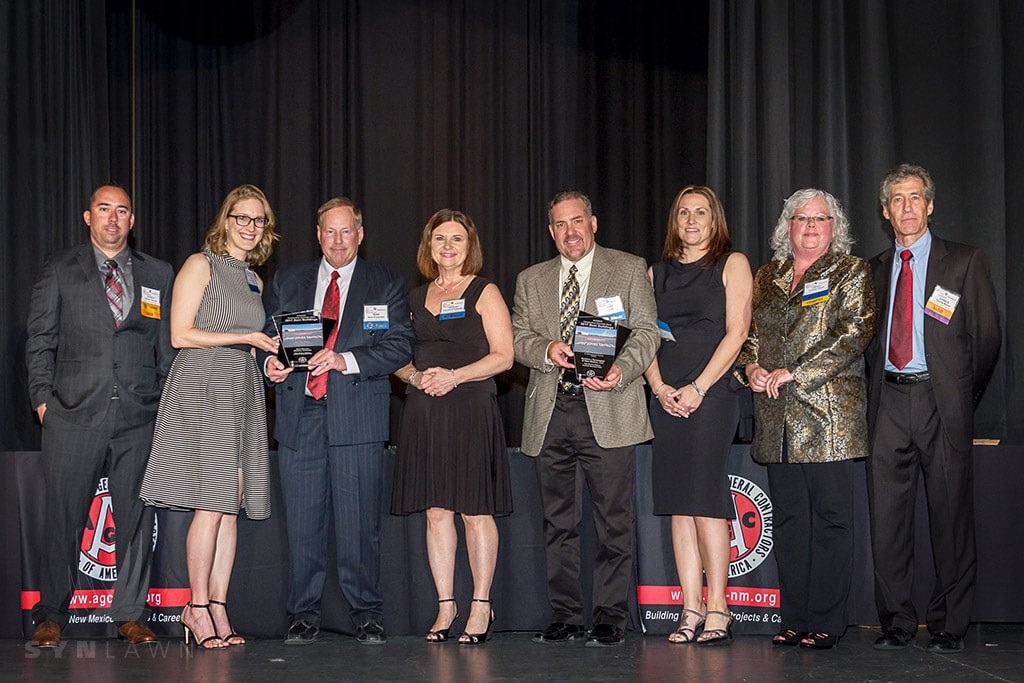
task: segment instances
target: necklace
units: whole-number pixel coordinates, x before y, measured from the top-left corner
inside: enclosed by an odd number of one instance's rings
[[[449,287],[443,287],[440,283],[440,276],[436,279],[435,279],[434,283],[442,292],[447,293],[457,288],[471,275],[467,274],[460,281]]]

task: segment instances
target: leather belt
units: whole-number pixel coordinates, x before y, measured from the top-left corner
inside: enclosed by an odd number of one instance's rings
[[[232,344],[230,345],[224,345],[223,348],[229,348],[241,351],[247,353],[251,353],[251,345],[247,344]]]
[[[578,397],[582,397],[584,393],[584,387],[579,384],[564,382],[558,382],[557,393],[569,396]]]
[[[929,372],[905,373],[898,373],[887,371],[885,373],[885,380],[891,383],[903,385],[908,384],[915,384],[931,380]]]

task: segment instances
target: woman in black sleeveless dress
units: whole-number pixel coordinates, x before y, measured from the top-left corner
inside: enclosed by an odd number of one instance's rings
[[[453,593],[457,534],[453,516],[460,513],[465,526],[467,547],[475,588],[465,632],[459,639],[460,645],[486,642],[494,616],[489,595],[497,558],[498,534],[493,517],[512,512],[510,478],[504,432],[496,401],[495,375],[510,368],[514,358],[509,311],[497,287],[477,275],[483,263],[478,236],[471,218],[458,211],[444,209],[435,213],[423,230],[418,256],[419,270],[433,281],[411,292],[409,298],[416,338],[413,361],[395,374],[409,385],[402,421],[392,501],[393,515],[426,511],[428,557],[439,600],[438,615],[426,638],[429,642],[445,642],[459,613]]]
[[[731,618],[725,598],[730,552],[729,521],[734,515],[727,474],[727,459],[738,422],[738,400],[729,387],[729,373],[747,335],[750,320],[752,277],[747,258],[732,250],[723,209],[714,191],[704,186],[687,186],[677,194],[669,219],[662,261],[649,268],[656,299],[663,340],[657,356],[645,374],[652,389],[650,411],[654,432],[652,469],[654,513],[673,516],[671,525],[674,553],[683,599],[679,628],[668,639],[674,643],[722,644],[731,641]],[[707,603],[702,600],[704,575],[707,579]]]

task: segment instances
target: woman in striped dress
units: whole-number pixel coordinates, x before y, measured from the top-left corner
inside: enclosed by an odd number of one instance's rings
[[[191,598],[181,617],[187,644],[190,634],[206,649],[245,644],[244,639],[232,630],[225,603],[235,554],[238,513],[243,506],[249,519],[263,519],[269,516],[269,463],[263,383],[252,354],[252,346],[275,353],[279,341],[262,333],[265,317],[261,296],[263,283],[251,268],[267,260],[276,239],[275,217],[263,192],[253,185],[242,185],[228,193],[206,237],[202,252],[188,257],[175,280],[171,311],[171,343],[180,350],[168,376],[161,399],[151,453],[139,495],[148,505],[179,510],[195,510],[187,536],[186,549]]]

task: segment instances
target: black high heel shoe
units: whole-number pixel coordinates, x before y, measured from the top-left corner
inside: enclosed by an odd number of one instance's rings
[[[210,610],[209,604],[195,604],[188,602],[182,613],[181,621],[184,631],[184,641],[186,646],[190,645],[190,635],[195,644],[204,649],[222,649],[226,647],[223,640],[217,635],[216,628]],[[197,636],[193,627],[186,623],[185,618],[185,612],[189,609],[206,609],[210,619],[214,634],[201,640]],[[212,641],[220,641],[221,645],[207,645]]]
[[[458,605],[456,603],[455,615],[449,623],[448,627],[428,632],[425,637],[425,641],[432,643],[441,643],[446,642],[449,638],[450,630],[452,626],[459,617]],[[439,604],[449,602],[455,603],[456,601],[454,597],[450,598],[437,600]]]
[[[220,638],[228,646],[237,646],[244,645],[246,642],[243,636],[232,630],[232,632],[226,636]],[[209,599],[209,604],[222,606],[225,610],[225,614],[227,613],[226,606],[226,602],[212,599]],[[216,623],[214,623],[215,632],[216,630]],[[238,639],[233,643],[232,639]]]
[[[489,620],[486,630],[482,633],[473,634],[464,632],[457,642],[461,645],[478,645],[487,641],[489,636],[490,631],[495,619],[495,615],[492,608],[489,614]],[[493,600],[487,599],[479,599],[473,598],[472,602],[484,603],[491,605]]]
[[[799,642],[799,646],[804,648],[819,649],[830,649],[838,645],[839,635],[832,635],[824,633],[809,633]]]

